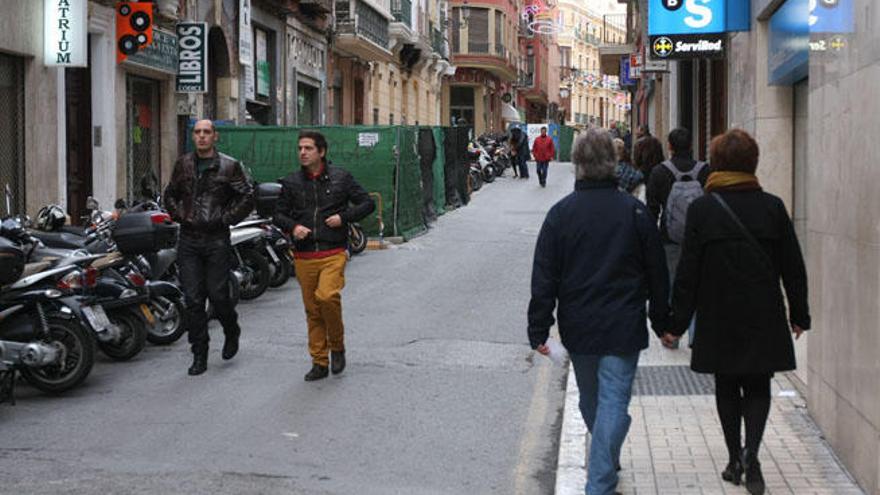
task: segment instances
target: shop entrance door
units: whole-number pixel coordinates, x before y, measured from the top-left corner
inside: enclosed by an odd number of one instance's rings
[[[159,121],[160,86],[158,81],[134,76],[128,76],[127,83],[127,149],[126,196],[129,201],[151,199],[159,192],[161,182],[160,151],[160,141],[161,131]]]
[[[67,211],[73,224],[80,225],[86,212],[86,200],[92,193],[92,148],[91,131],[92,127],[91,110],[91,81],[89,68],[65,68],[65,75],[66,146],[67,207]]]

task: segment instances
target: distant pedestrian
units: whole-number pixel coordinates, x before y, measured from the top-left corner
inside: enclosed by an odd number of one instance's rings
[[[647,179],[651,176],[653,169],[658,165],[665,161],[662,143],[655,137],[648,135],[641,138],[636,141],[632,154],[633,166],[642,173],[643,177]],[[644,183],[636,189],[635,195],[640,198],[643,202],[647,203],[646,190],[646,186]]]
[[[615,152],[608,131],[588,130],[575,142],[572,156],[576,169],[575,191],[553,206],[545,218],[535,249],[528,314],[528,336],[532,348],[545,355],[549,353],[547,341],[557,311],[559,336],[570,354],[580,392],[580,409],[591,437],[586,494],[607,495],[613,493],[618,481],[620,451],[631,422],[628,409],[640,351],[648,346],[646,302],[650,302],[648,313],[657,336],[667,330],[669,281],[659,233],[644,204],[617,189]]]
[[[237,313],[230,298],[229,283],[233,262],[229,226],[238,223],[248,215],[254,206],[252,184],[238,161],[217,151],[215,145],[219,136],[211,120],[204,119],[196,122],[193,129],[194,152],[185,154],[178,158],[163,196],[164,205],[171,217],[181,225],[177,253],[177,259],[181,284],[185,297],[185,320],[194,361],[188,371],[189,375],[200,375],[206,371],[209,341],[206,299],[210,302],[223,328],[225,339],[222,354],[224,360],[232,359],[238,351],[240,332]]]
[[[628,193],[633,194],[638,186],[644,182],[644,175],[630,163],[629,158],[626,152],[625,144],[623,140],[619,138],[614,138],[613,143],[617,160],[616,173],[618,181],[618,185],[620,190]]]
[[[762,191],[755,173],[759,155],[758,144],[745,131],[734,129],[712,140],[710,150],[712,172],[706,185],[707,195],[694,201],[689,210],[681,257],[675,280],[673,300],[674,316],[666,342],[685,332],[696,310],[698,330],[693,343],[691,367],[695,372],[715,374],[716,404],[729,455],[729,462],[722,474],[724,480],[738,484],[744,471],[746,487],[751,494],[763,494],[765,486],[758,459],[758,453],[770,408],[772,374],[795,369],[795,356],[790,331],[797,338],[810,327],[807,291],[807,274],[793,225],[782,199]],[[741,441],[741,425],[745,425],[745,449]],[[780,286],[780,278],[786,294],[784,299]]]
[[[540,132],[540,136],[535,139],[532,149],[532,154],[536,161],[536,170],[541,187],[546,187],[546,183],[548,172],[549,162],[555,158],[556,151],[553,140],[547,133],[547,127],[541,127]]]
[[[375,209],[375,203],[348,171],[333,165],[325,159],[328,147],[325,137],[317,131],[300,131],[298,139],[300,170],[294,171],[282,180],[282,190],[277,204],[274,221],[283,231],[292,233],[294,240],[294,266],[307,316],[309,351],[314,365],[304,378],[308,382],[328,377],[328,367],[332,366],[333,374],[341,373],[345,367],[344,327],[342,313],[341,292],[345,284],[344,271],[347,262],[348,224],[363,219]]]
[[[664,245],[670,275],[674,278],[680,255],[688,202],[696,195],[702,195],[701,189],[709,174],[709,168],[705,163],[694,160],[691,154],[692,141],[690,130],[683,128],[676,128],[669,133],[668,142],[671,158],[654,167],[647,182],[646,196],[648,208],[654,219],[660,221],[660,234]],[[689,334],[692,342],[694,328],[692,324]],[[677,347],[679,343],[675,342],[672,346]]]
[[[525,179],[529,179],[528,161],[530,153],[528,137],[525,131],[518,127],[511,128],[511,148],[515,163],[519,168],[519,177]]]
[[[642,138],[652,136],[648,124],[639,124],[636,130],[635,139],[638,140]]]

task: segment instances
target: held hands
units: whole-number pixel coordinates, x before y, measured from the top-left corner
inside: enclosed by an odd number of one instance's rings
[[[537,352],[545,356],[547,356],[550,354],[550,350],[546,343],[538,346],[536,349]]]
[[[679,337],[667,332],[666,332],[661,336],[661,341],[664,347],[670,348],[674,348],[679,339]]]
[[[331,228],[338,228],[342,226],[342,220],[340,214],[336,214],[329,217],[324,221],[326,225]]]
[[[297,225],[293,231],[293,237],[297,240],[303,240],[311,234],[311,229],[308,228],[301,225]]]

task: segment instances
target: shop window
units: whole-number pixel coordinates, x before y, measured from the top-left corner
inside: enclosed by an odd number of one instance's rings
[[[318,124],[318,116],[319,102],[318,89],[313,86],[299,82],[297,85],[297,125],[313,125]]]

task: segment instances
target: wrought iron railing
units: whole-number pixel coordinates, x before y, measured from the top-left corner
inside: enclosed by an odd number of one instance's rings
[[[396,22],[400,22],[405,24],[412,29],[412,4],[411,0],[391,0],[391,12]]]
[[[609,14],[603,16],[603,29],[602,44],[609,45],[620,45],[627,44],[630,34],[628,29],[627,14]]]
[[[388,48],[389,40],[389,23],[387,19],[369,5],[359,0],[355,2],[355,16],[351,12],[351,5],[349,1],[336,1],[337,31],[342,34],[355,34],[365,38],[384,48]]]

